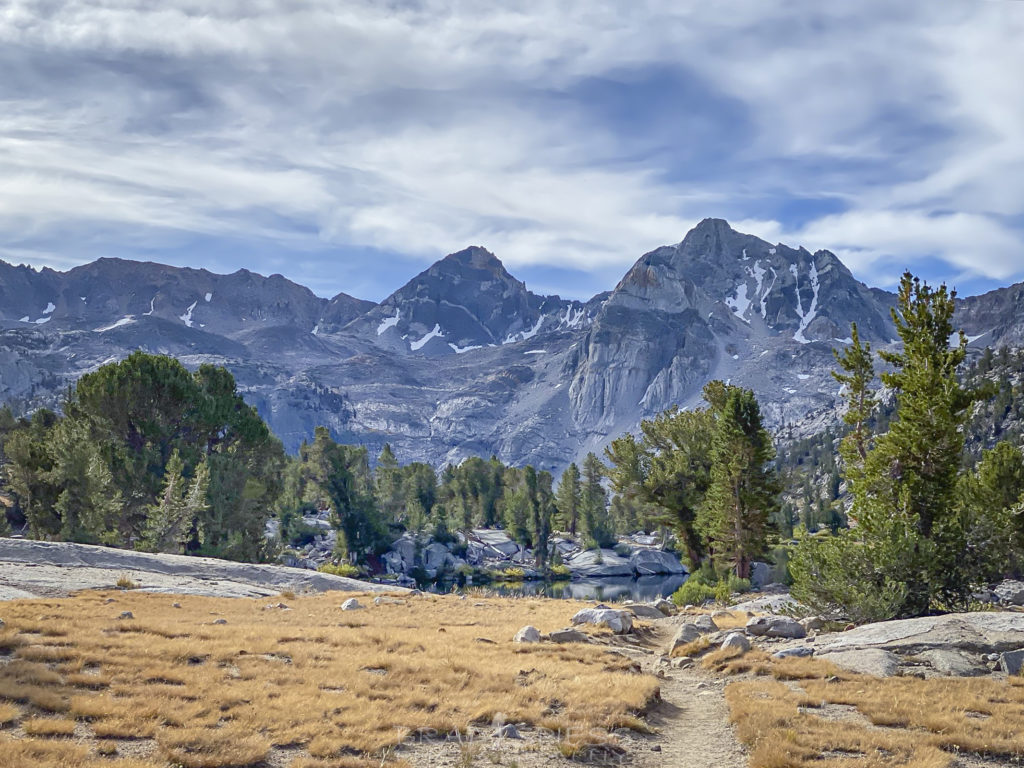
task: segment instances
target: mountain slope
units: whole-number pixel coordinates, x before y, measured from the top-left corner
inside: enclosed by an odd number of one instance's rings
[[[661,247],[639,258],[613,290],[584,303],[534,294],[486,250],[475,246],[441,259],[378,305],[341,294],[328,301],[280,276],[263,277],[242,269],[230,275],[108,258],[62,273],[0,264],[0,397],[29,407],[56,403],[63,388],[83,373],[138,349],[175,355],[191,366],[210,361],[232,369],[244,393],[291,450],[323,423],[341,440],[366,444],[374,452],[390,441],[401,459],[439,463],[494,453],[510,463],[530,463],[556,471],[670,405],[697,406],[704,382],[717,377],[754,389],[772,426],[793,424],[812,412],[831,413],[837,398],[832,355],[856,321],[864,337],[883,347],[895,336],[889,312],[894,295],[859,283],[831,252],[794,249],[736,232],[720,219],[705,219],[677,245]],[[960,302],[959,316],[977,346],[1024,335],[1024,288],[1016,286]]]

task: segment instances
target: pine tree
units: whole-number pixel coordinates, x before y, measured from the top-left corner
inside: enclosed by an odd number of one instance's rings
[[[118,529],[119,515],[122,509],[120,494],[115,486],[113,477],[96,444],[90,440],[86,426],[80,422],[64,419],[52,431],[49,449],[54,463],[47,477],[50,486],[60,489],[52,510],[60,517],[60,536],[62,540],[84,543],[119,543],[120,537],[112,534]]]
[[[385,443],[378,458],[374,480],[376,504],[384,521],[392,524],[401,522],[405,512],[405,496],[402,480],[402,473],[397,460],[390,445]]]
[[[184,465],[178,453],[174,452],[168,462],[164,473],[165,485],[158,504],[154,505],[149,512],[141,543],[147,551],[178,554],[183,553],[186,543],[194,536],[199,536],[200,532],[196,530],[201,515],[208,507],[207,495],[210,477],[208,464],[204,461],[198,467],[194,478],[189,483],[183,475]]]
[[[893,319],[902,342],[901,351],[882,351],[881,356],[892,368],[882,374],[882,382],[896,392],[896,415],[887,432],[876,437],[871,445],[864,435],[845,444],[844,468],[853,499],[851,513],[856,526],[829,540],[803,540],[791,563],[795,597],[817,607],[838,606],[858,621],[925,614],[935,603],[948,607],[964,605],[969,598],[976,559],[970,556],[972,523],[956,498],[963,450],[963,429],[974,394],[963,389],[956,373],[966,354],[966,340],[962,332],[954,336],[952,322],[955,294],[942,286],[935,290],[907,273],[902,278]],[[855,349],[839,360],[847,374],[866,386],[870,369],[864,353]],[[867,410],[851,402],[852,418],[863,419]],[[847,395],[856,399],[856,387],[851,386]]]
[[[555,509],[554,498],[551,488],[552,480],[550,473],[546,472],[537,473],[533,466],[526,466],[525,471],[525,484],[529,501],[531,543],[534,551],[537,568],[543,573],[548,569],[548,551],[552,516]]]
[[[642,440],[628,434],[615,440],[604,452],[610,463],[609,475],[613,491],[645,510],[648,522],[673,528],[682,541],[691,568],[698,568],[706,553],[705,544],[695,524],[710,483],[711,457],[711,436],[714,417],[711,409],[683,411],[673,406],[652,419],[641,422]],[[711,382],[705,389],[705,399],[724,402],[725,385],[720,382]]]
[[[711,483],[707,493],[707,499],[697,523],[710,543],[716,565],[720,567],[729,566],[739,578],[749,578],[751,561],[765,552],[770,519],[777,513],[779,485],[772,461],[775,455],[769,434],[763,426],[758,402],[750,390],[730,388],[717,416],[712,443]]]
[[[556,494],[556,503],[559,514],[559,523],[563,530],[567,530],[571,535],[575,536],[582,502],[582,496],[581,475],[578,467],[575,463],[571,463],[562,474]]]
[[[582,534],[588,548],[604,547],[614,543],[615,537],[607,507],[607,494],[602,484],[604,468],[600,461],[594,453],[589,453],[584,460],[583,474],[581,520]]]

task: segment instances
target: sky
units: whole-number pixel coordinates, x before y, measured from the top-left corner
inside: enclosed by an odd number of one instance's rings
[[[639,255],[678,240],[700,219],[716,216],[771,242],[833,251],[868,285],[893,287],[904,269],[971,294],[1024,279],[1024,2],[1001,0],[823,3],[819,0],[702,2],[533,2],[258,0],[8,0],[0,5],[0,260],[62,269],[108,255],[230,272],[242,267],[266,274],[280,273],[326,297],[342,292],[378,301],[444,254],[472,245],[486,246],[534,291],[582,299],[612,288]]]

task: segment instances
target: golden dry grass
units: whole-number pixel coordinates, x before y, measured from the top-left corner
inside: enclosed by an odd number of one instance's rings
[[[51,737],[56,736],[69,736],[73,735],[75,728],[75,722],[72,720],[39,717],[24,720],[21,725],[25,733],[31,736]]]
[[[281,598],[254,601],[158,595],[129,591],[85,594],[62,600],[9,602],[5,606],[6,627],[0,637],[0,719],[0,765],[32,765],[41,768],[165,768],[170,765],[203,768],[258,765],[276,748],[295,750],[295,768],[342,768],[383,763],[381,757],[412,735],[465,733],[473,724],[489,723],[496,715],[570,735],[561,748],[575,754],[592,747],[614,749],[608,730],[619,727],[646,728],[639,716],[658,695],[657,679],[636,673],[629,660],[600,646],[511,643],[515,631],[526,623],[548,631],[565,626],[579,604],[539,599],[477,599],[425,595],[373,606],[372,595],[358,595],[365,609],[343,613],[338,606],[350,595],[337,593],[288,599],[290,611],[277,607]],[[110,759],[111,745],[121,741],[155,739],[157,749],[148,761]],[[77,721],[89,736],[74,743],[51,737],[73,731]],[[15,739],[10,732],[20,726],[26,736]],[[135,619],[118,618],[130,610]]]
[[[741,657],[704,657],[706,666],[725,672],[750,672],[760,677],[730,684],[725,693],[739,738],[751,748],[750,768],[895,768],[951,768],[958,752],[1019,761],[1024,755],[1024,679],[950,678],[925,680],[913,677],[877,678],[845,672],[824,661],[806,658],[773,659],[754,651]]]

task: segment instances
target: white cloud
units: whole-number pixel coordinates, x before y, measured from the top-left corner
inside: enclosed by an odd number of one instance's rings
[[[155,247],[186,232],[246,240],[309,252],[312,272],[316,253],[352,245],[391,249],[427,260],[472,243],[489,247],[510,265],[548,264],[594,270],[627,265],[645,250],[678,239],[704,215],[727,216],[737,228],[771,240],[833,249],[865,278],[892,273],[888,260],[943,259],[957,270],[1006,280],[1022,274],[1021,231],[1006,221],[1020,216],[1024,191],[1024,109],[1016,74],[1024,70],[1024,3],[771,3],[737,0],[725,14],[717,4],[512,2],[493,7],[445,1],[262,3],[258,13],[242,2],[109,0],[105,2],[17,0],[0,11],[0,242],[9,252],[45,252],[68,261],[80,243],[61,234],[72,231]],[[667,69],[702,87],[689,110],[738,135],[720,157],[689,146],[687,133],[651,140],[625,117],[602,120],[568,95],[591,77],[625,81],[639,72]],[[846,213],[822,215],[800,226],[775,221],[770,201],[789,197],[842,199]]]

